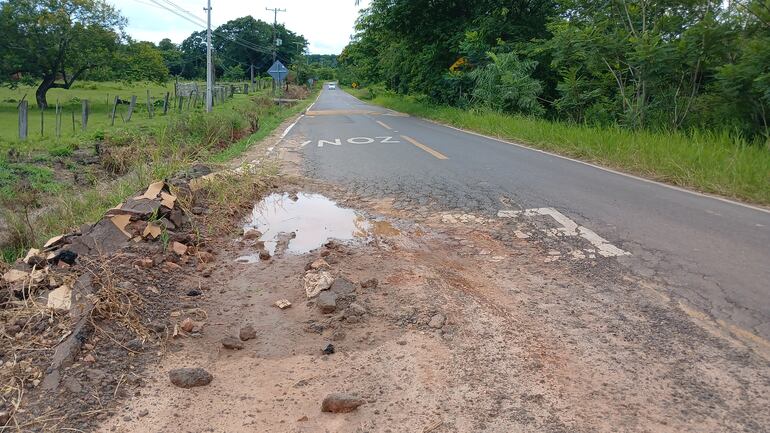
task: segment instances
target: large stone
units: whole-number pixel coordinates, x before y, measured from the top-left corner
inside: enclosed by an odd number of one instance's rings
[[[355,292],[355,284],[349,280],[343,277],[335,279],[330,289],[332,291],[336,293],[341,295],[345,295],[350,294]]]
[[[324,271],[318,272],[310,272],[306,273],[303,279],[304,287],[307,297],[312,298],[318,295],[322,291],[330,288],[334,281],[334,277],[328,272]]]
[[[317,304],[322,313],[327,314],[333,313],[336,310],[337,294],[330,291],[323,291],[318,295]]]
[[[201,368],[180,368],[169,371],[169,379],[175,386],[183,388],[190,388],[209,385],[213,379],[213,376],[208,372]]]
[[[100,255],[107,255],[117,251],[127,245],[129,237],[118,228],[108,217],[98,222],[87,230],[79,237],[74,238],[72,245],[69,249],[81,255],[89,254]]]
[[[330,394],[322,401],[322,412],[341,413],[345,413],[353,411],[366,402],[362,399],[352,394],[337,393]]]
[[[434,315],[430,320],[428,324],[428,326],[435,329],[439,329],[443,327],[445,323],[446,319],[445,316],[439,313],[439,314]]]
[[[241,340],[234,337],[225,337],[221,342],[224,348],[234,350],[240,350],[244,348],[244,345]]]

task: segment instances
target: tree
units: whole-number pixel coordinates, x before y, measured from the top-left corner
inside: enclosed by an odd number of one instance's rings
[[[109,63],[89,71],[85,77],[90,80],[101,81],[118,80],[127,82],[142,81],[162,82],[168,79],[169,71],[165,64],[161,51],[152,42],[136,42],[129,38],[126,43],[119,46]]]
[[[222,55],[223,65],[226,68],[239,64],[248,67],[253,64],[257,71],[266,72],[272,63],[273,25],[260,20],[256,20],[251,15],[226,22],[215,30],[212,43],[216,51]],[[277,49],[277,58],[288,66],[293,63],[300,56],[297,44],[303,49],[307,44],[306,39],[279,24],[276,28],[278,38],[283,42]]]
[[[50,88],[69,88],[84,73],[109,61],[120,42],[120,34],[125,21],[114,8],[102,0],[8,0],[0,6],[0,80],[13,85],[10,76],[20,74],[28,82],[40,79],[36,94],[36,100],[39,108],[47,108],[46,94]]]
[[[206,31],[199,31],[193,33],[181,43],[180,48],[182,65],[180,75],[187,79],[193,79],[205,77],[207,60],[206,57]]]
[[[158,48],[162,56],[164,62],[169,71],[170,74],[176,76],[181,74],[184,66],[183,55],[178,46],[169,39],[165,38],[158,43]]]

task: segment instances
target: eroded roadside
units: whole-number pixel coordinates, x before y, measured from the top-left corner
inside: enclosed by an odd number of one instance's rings
[[[320,242],[308,252],[288,250],[304,241],[309,229],[324,211],[302,212],[275,238],[264,238],[248,230],[240,236],[210,239],[210,248],[217,253],[207,273],[188,273],[179,287],[199,288],[202,293],[168,316],[169,323],[180,325],[189,317],[194,324],[192,331],[165,341],[169,350],[157,366],[147,369],[140,387],[101,426],[100,431],[239,431],[334,432],[604,431],[706,432],[770,430],[768,353],[763,342],[747,342],[681,308],[653,283],[631,274],[612,257],[604,257],[584,239],[542,235],[557,228],[514,218],[493,219],[456,210],[394,209],[394,198],[356,196],[345,188],[299,177],[301,139],[279,141],[277,136],[256,147],[248,156],[263,165],[277,158],[284,176],[274,186],[269,207],[257,207],[254,216],[289,208],[308,198],[326,197],[348,211],[339,214],[354,227],[349,241]],[[214,377],[207,386],[182,389],[169,382],[169,371],[183,367],[201,367]],[[359,399],[357,408],[347,413],[327,413],[320,410],[325,396],[342,392]],[[256,222],[249,227],[270,233],[267,227]],[[285,299],[292,305],[282,310],[275,305]],[[316,296],[306,295],[327,284]],[[331,343],[335,353],[323,354]]]

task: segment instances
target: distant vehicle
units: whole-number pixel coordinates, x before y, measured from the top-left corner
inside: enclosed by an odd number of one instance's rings
[[[328,86],[328,90],[336,90],[336,83],[329,83]]]

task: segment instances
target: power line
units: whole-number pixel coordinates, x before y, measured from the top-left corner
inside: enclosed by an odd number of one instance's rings
[[[224,39],[241,46],[259,53],[266,54],[273,54],[274,61],[277,58],[288,63],[287,59],[277,54],[275,43],[277,36],[276,24],[274,24],[274,45],[272,49],[266,46],[260,46],[254,43],[245,40],[235,35],[229,35],[217,30],[212,30],[211,33]],[[156,6],[174,14],[180,18],[197,26],[208,27],[207,23],[191,12],[181,7],[172,1],[168,0],[147,0]],[[277,23],[277,13],[287,11],[284,9],[272,9],[275,13]],[[138,2],[143,3],[143,0],[134,0]]]
[[[202,23],[190,18],[182,12],[186,11],[179,12],[168,6],[162,3],[158,0],[148,0],[156,5],[191,23],[197,25],[195,26],[200,26],[205,27],[205,24]],[[198,19],[195,16],[190,14],[193,18]]]

